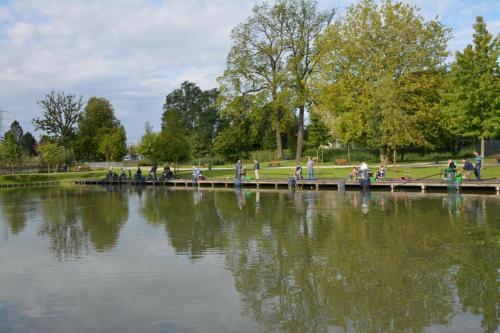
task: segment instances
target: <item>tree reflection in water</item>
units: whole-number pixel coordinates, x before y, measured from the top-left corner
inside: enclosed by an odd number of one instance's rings
[[[128,195],[119,188],[110,188],[106,191],[94,191],[84,188],[70,190],[63,188],[52,188],[41,192],[43,221],[39,231],[41,235],[49,237],[51,241],[51,250],[58,259],[66,259],[79,256],[88,251],[90,243],[96,251],[105,251],[115,246],[119,237],[119,232],[128,218]]]
[[[28,221],[32,219],[35,209],[32,199],[32,194],[33,190],[28,190],[20,191],[16,189],[2,189],[0,192],[0,201],[2,204],[0,208],[1,210],[2,216],[6,221],[12,234],[16,235],[23,231]]]
[[[91,189],[83,187],[0,191],[0,208],[7,231],[14,235],[22,233],[30,221],[40,218],[39,234],[50,239],[50,249],[57,259],[80,257],[91,249],[107,251],[117,244],[121,230],[129,217],[128,199],[139,201],[139,211],[149,224],[166,229],[169,242],[178,254],[186,254],[193,262],[210,252],[223,255],[227,269],[232,273],[236,289],[241,297],[243,313],[259,322],[265,331],[321,332],[333,327],[346,331],[369,332],[423,331],[430,326],[451,325],[459,314],[468,313],[480,316],[483,332],[498,331],[500,316],[500,202],[497,197],[475,195],[366,192],[264,191],[260,192],[238,189],[228,191],[174,190],[165,188]]]
[[[368,332],[414,331],[419,332],[432,325],[450,325],[458,313],[467,311],[482,316],[483,331],[492,332],[498,328],[500,299],[498,284],[500,245],[499,199],[479,196],[412,194],[373,192],[254,192],[238,189],[234,191],[147,191],[141,212],[151,224],[165,226],[171,244],[178,253],[187,253],[193,260],[213,251],[223,251],[227,266],[234,276],[236,289],[240,293],[245,314],[260,322],[267,331],[322,332],[333,326],[349,331]]]

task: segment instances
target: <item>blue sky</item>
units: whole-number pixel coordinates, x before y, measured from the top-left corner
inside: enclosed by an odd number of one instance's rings
[[[229,36],[231,29],[248,16],[257,0],[61,0],[22,0],[12,1],[0,0],[0,108],[6,111],[3,116],[8,124],[16,118],[26,130],[32,130],[31,119],[41,113],[36,102],[52,89],[69,92],[74,92],[87,98],[97,96],[108,98],[114,106],[117,115],[125,126],[130,141],[137,141],[143,133],[145,121],[150,120],[158,130],[165,95],[180,85],[183,80],[193,81],[205,89],[216,87],[216,79],[224,69],[226,56],[231,43]],[[476,16],[481,15],[485,17],[490,32],[497,35],[500,30],[500,1],[480,0],[413,0],[408,2],[421,8],[422,15],[429,20],[437,16],[445,25],[453,29],[453,38],[448,45],[451,52],[461,49],[471,42],[473,24]],[[344,0],[337,1],[319,0],[320,8],[337,8],[340,16],[352,1]]]

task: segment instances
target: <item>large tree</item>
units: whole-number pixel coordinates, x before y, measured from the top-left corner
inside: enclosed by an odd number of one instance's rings
[[[36,144],[37,144],[36,140],[30,132],[25,133],[22,127],[16,119],[11,125],[9,131],[5,132],[4,138],[7,142],[8,136],[11,141],[11,143],[16,145],[20,150],[20,152],[27,155],[32,156],[36,154]]]
[[[218,89],[204,90],[200,89],[195,83],[184,81],[180,88],[176,89],[167,95],[163,108],[162,124],[162,128],[169,126],[168,121],[169,117],[174,114],[182,130],[189,135],[190,154],[195,158],[205,157],[211,153],[212,144],[220,125],[220,118],[216,101],[218,94]]]
[[[22,149],[27,155],[32,156],[36,155],[36,150],[37,142],[33,135],[29,132],[27,132],[22,136],[20,145]]]
[[[19,144],[16,140],[15,135],[12,131],[9,131],[5,134],[4,141],[0,143],[0,159],[7,161],[11,165],[12,169],[12,174],[14,171],[14,164],[21,158],[22,152],[21,148]]]
[[[176,112],[166,112],[164,119],[164,124],[160,133],[159,132],[158,144],[161,154],[161,160],[169,162],[174,162],[176,167],[179,161],[186,160],[189,156],[190,147],[189,146],[189,133],[182,127],[180,118]]]
[[[15,142],[20,143],[24,134],[24,131],[21,126],[17,120],[16,120],[11,123],[10,130],[9,130],[13,135]]]
[[[231,36],[233,43],[227,59],[227,68],[220,80],[222,97],[229,103],[235,98],[250,94],[259,96],[252,101],[258,101],[267,114],[268,123],[274,128],[277,153],[279,159],[283,158],[283,145],[281,136],[285,120],[290,116],[286,104],[288,98],[287,85],[286,59],[288,48],[286,37],[284,32],[286,20],[286,6],[279,2],[271,7],[267,2],[254,7],[252,16],[232,30]]]
[[[456,52],[456,61],[452,64],[451,73],[451,87],[450,102],[448,110],[455,120],[455,135],[481,139],[481,155],[484,156],[484,138],[493,138],[500,135],[500,82],[499,78],[500,70],[498,61],[500,53],[500,36],[493,37],[488,31],[483,18],[478,16],[474,25],[473,45],[469,45],[461,52]]]
[[[151,162],[156,164],[161,161],[162,157],[162,150],[159,133],[155,133],[152,126],[149,122],[145,122],[145,134],[143,135],[137,148],[137,151],[151,161]]]
[[[125,129],[121,126],[116,127],[111,131],[103,135],[100,141],[98,148],[98,152],[104,156],[107,161],[121,161],[126,153],[126,136]]]
[[[115,160],[121,159],[125,153],[126,137],[124,129],[120,122],[116,117],[112,105],[107,99],[99,97],[91,97],[88,101],[83,112],[78,119],[78,134],[76,151],[78,159],[99,161],[111,158]],[[105,141],[108,143],[113,142],[117,146],[112,149],[115,152],[110,155],[101,149],[101,145]]]
[[[82,97],[76,97],[76,95],[68,93],[51,91],[44,99],[37,102],[37,104],[43,109],[43,116],[32,119],[35,126],[35,130],[39,129],[45,132],[50,137],[62,145],[66,147],[71,145],[76,133],[76,125],[80,115],[83,106]]]
[[[334,14],[334,11],[326,11],[322,12],[318,10],[317,2],[310,0],[287,0],[282,2],[286,6],[284,32],[289,50],[287,60],[287,64],[290,80],[289,84],[291,88],[293,99],[293,106],[298,108],[296,160],[301,160],[304,141],[304,120],[305,112],[308,111],[313,102],[313,96],[310,82],[316,71],[319,58],[319,49],[316,40],[328,25],[329,25]]]
[[[343,143],[354,143],[381,148],[381,160],[386,163],[389,149],[411,146],[432,147],[431,143],[426,136],[422,123],[428,121],[426,117],[432,110],[436,110],[440,100],[435,95],[436,82],[441,80],[445,65],[447,42],[449,38],[449,30],[436,20],[425,21],[417,8],[403,3],[386,0],[379,5],[373,0],[364,0],[349,7],[345,16],[329,26],[320,41],[322,50],[320,62],[321,72],[319,83],[321,89],[320,98],[320,110],[329,117],[336,137]]]
[[[42,161],[47,164],[47,172],[51,172],[51,167],[53,168],[60,163],[63,163],[65,158],[65,151],[64,147],[56,143],[49,142],[42,144],[38,147],[38,153]]]

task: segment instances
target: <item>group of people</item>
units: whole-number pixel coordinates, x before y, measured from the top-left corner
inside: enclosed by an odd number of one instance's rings
[[[367,179],[368,179],[374,176],[373,175],[365,161],[361,161],[359,167],[353,167],[352,171],[351,172],[348,176],[348,180]],[[384,180],[386,175],[386,169],[384,165],[380,165],[379,169],[378,169],[374,179],[377,180]]]
[[[174,178],[174,175],[171,170],[168,164],[163,167],[163,171],[158,180],[157,171],[157,165],[153,164],[150,170],[149,176],[148,176],[147,180],[156,181],[160,180],[161,181],[172,179]],[[138,166],[138,169],[136,173],[136,179],[138,179],[142,177],[142,172]]]
[[[132,178],[132,173],[129,168],[127,173],[124,168],[121,168],[119,173],[114,172],[112,168],[110,167],[106,176],[106,180],[111,181],[123,181],[132,180],[138,182],[142,182],[146,180],[156,181],[159,180],[161,181],[172,179],[174,178],[174,176],[169,166],[169,165],[164,166],[163,171],[159,178],[157,176],[157,165],[155,164],[151,167],[149,175],[147,178],[142,175],[142,171],[139,165],[136,171]]]
[[[235,166],[235,179],[239,181],[246,178],[247,176],[246,171],[242,164],[241,160],[238,160]],[[253,167],[254,169],[255,179],[258,180],[260,179],[260,173],[259,175],[260,169],[260,163],[255,158]]]
[[[473,173],[477,181],[481,180],[482,157],[476,150],[474,153],[474,165],[466,158],[462,159],[462,167],[459,171],[456,164],[453,160],[449,159],[447,164],[447,168],[443,171],[443,179],[456,179],[457,177],[461,179],[466,179],[470,178]]]
[[[315,179],[314,172],[314,168],[315,164],[314,159],[309,156],[308,155],[306,165],[307,173],[307,177],[310,181],[311,180]],[[297,164],[295,169],[294,176],[295,179],[303,179],[302,172],[302,166],[299,164]]]

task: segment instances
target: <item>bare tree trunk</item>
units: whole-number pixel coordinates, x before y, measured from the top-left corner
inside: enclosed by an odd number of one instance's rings
[[[386,165],[387,165],[388,161],[388,150],[386,146],[380,148],[380,160],[381,164]]]
[[[484,136],[481,136],[481,143],[480,150],[481,150],[480,154],[483,158],[484,160],[485,156],[485,143]]]
[[[301,106],[299,109],[298,129],[297,130],[297,140],[296,161],[298,162],[300,161],[302,157],[302,153],[304,136],[304,106]]]
[[[282,160],[283,158],[283,148],[281,135],[280,128],[280,122],[278,116],[277,119],[275,121],[275,132],[276,140],[277,154],[277,158],[278,160]]]

